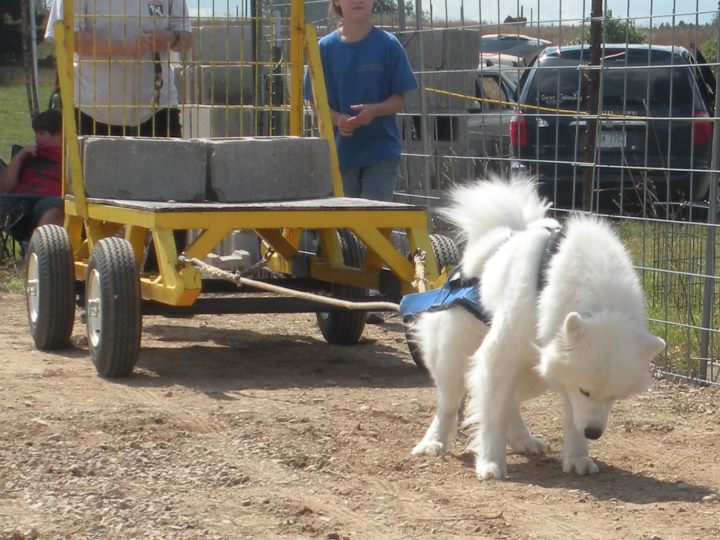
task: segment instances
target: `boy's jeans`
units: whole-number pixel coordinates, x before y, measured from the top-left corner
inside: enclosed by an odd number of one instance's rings
[[[358,168],[341,170],[343,184],[344,196],[349,197],[359,197],[367,199],[383,201],[392,201],[398,176],[400,160],[399,156],[387,159],[372,165]]]

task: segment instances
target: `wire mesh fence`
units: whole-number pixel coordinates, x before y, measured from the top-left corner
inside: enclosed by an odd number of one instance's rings
[[[559,217],[577,209],[611,216],[630,249],[643,278],[651,324],[669,345],[656,367],[661,372],[720,384],[720,280],[718,276],[718,149],[720,126],[718,120],[718,3],[714,0],[696,0],[680,4],[674,0],[613,0],[564,3],[544,0],[510,4],[492,0],[456,0],[428,1],[379,0],[375,23],[396,35],[405,48],[421,89],[407,95],[405,111],[397,116],[404,146],[395,200],[428,206],[435,230],[447,228],[434,213],[452,186],[493,174],[525,173],[536,177],[541,192],[552,201]],[[290,2],[286,0],[188,0],[180,26],[192,33],[192,47],[177,53],[176,35],[158,36],[170,49],[158,59],[148,56],[139,64],[151,81],[160,75],[165,85],[174,85],[184,138],[214,138],[288,134],[290,119]],[[328,0],[306,0],[305,19],[316,26],[321,36],[336,28],[338,21],[328,15]],[[124,111],[135,116],[151,104],[152,88],[140,87],[129,78],[113,81],[139,93],[150,92],[140,107]],[[306,131],[315,130],[312,112],[307,106]],[[90,101],[97,110],[104,104]],[[90,61],[84,69],[97,69]]]
[[[656,365],[659,372],[709,382],[720,383],[720,280],[718,276],[718,119],[717,115],[719,7],[716,1],[695,2],[618,0],[563,3],[541,1],[505,3],[496,0],[408,2],[378,2],[376,23],[395,33],[405,47],[421,89],[407,98],[405,113],[398,115],[404,144],[397,199],[433,208],[442,205],[450,187],[493,174],[523,173],[533,175],[560,217],[572,211],[590,211],[611,217],[631,251],[642,276],[652,329],[667,339],[669,349]],[[322,15],[326,2],[306,2],[308,18],[328,32],[337,24]],[[435,228],[444,229],[444,224],[431,213]]]

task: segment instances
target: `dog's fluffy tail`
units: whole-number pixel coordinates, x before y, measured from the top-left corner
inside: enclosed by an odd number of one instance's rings
[[[467,186],[458,187],[451,192],[452,205],[441,210],[442,215],[460,229],[460,234],[468,243],[472,243],[493,229],[502,227],[517,231],[525,230],[531,223],[544,219],[550,203],[540,197],[533,180],[526,176],[515,175],[506,180],[495,176],[491,177],[487,180],[479,181]]]

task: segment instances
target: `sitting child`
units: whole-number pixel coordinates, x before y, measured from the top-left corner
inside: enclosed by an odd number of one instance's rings
[[[10,232],[20,242],[28,242],[34,229],[39,226],[49,224],[63,225],[64,216],[62,195],[62,173],[61,169],[62,153],[62,121],[61,112],[57,110],[47,110],[36,115],[32,122],[32,127],[35,133],[35,145],[25,146],[13,156],[12,160],[0,174],[0,199],[2,215],[10,216]]]

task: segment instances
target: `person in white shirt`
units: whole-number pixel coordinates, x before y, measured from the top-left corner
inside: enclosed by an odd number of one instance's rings
[[[74,0],[74,102],[78,115],[78,135],[130,135],[156,137],[182,137],[178,98],[169,57],[170,51],[181,53],[189,50],[192,44],[191,24],[185,0]],[[63,20],[63,0],[53,0],[45,36],[48,41],[54,42],[56,21]]]

